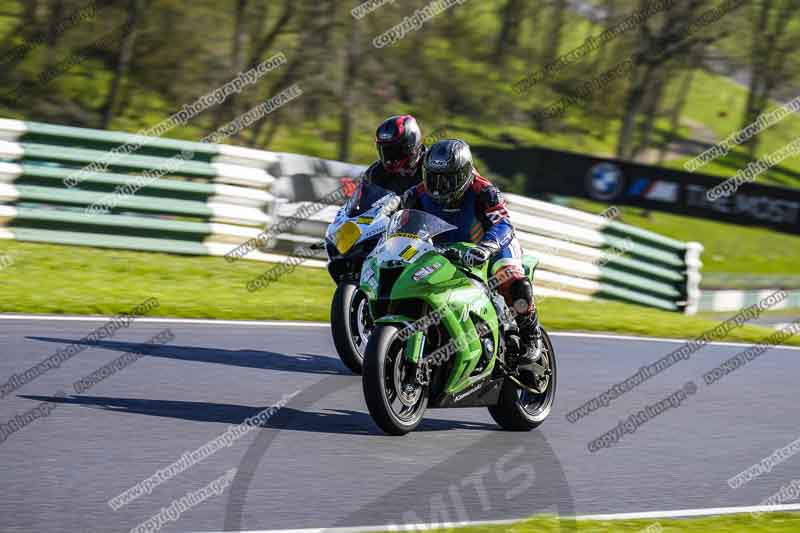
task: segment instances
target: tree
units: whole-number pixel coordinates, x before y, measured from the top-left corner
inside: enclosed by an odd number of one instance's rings
[[[680,127],[680,119],[688,99],[694,78],[698,69],[701,65],[705,50],[701,45],[693,53],[688,65],[684,70],[682,78],[678,88],[676,98],[669,111],[670,131],[669,138],[664,141],[660,147],[657,164],[661,165],[667,153],[667,149],[671,141],[675,139],[677,133]]]
[[[765,0],[754,6],[753,29],[750,52],[751,58],[750,64],[751,72],[748,95],[743,115],[742,128],[756,121],[759,115],[765,111],[776,89],[782,84],[788,83],[797,78],[797,64],[790,60],[800,47],[800,31],[796,23],[792,26],[792,17],[800,8],[800,0]],[[756,134],[747,143],[749,157],[754,158],[760,139]]]
[[[338,159],[344,161],[351,160],[351,139],[353,127],[353,117],[357,90],[356,86],[361,63],[360,22],[350,16],[350,32],[347,45],[343,79],[342,80]]]
[[[554,61],[557,57],[560,49],[565,17],[568,6],[567,0],[553,0],[552,14],[550,20],[550,24],[551,32],[543,32],[543,36],[545,40],[543,57],[542,58],[542,64],[546,65]]]
[[[659,72],[670,62],[684,63],[692,54],[695,48],[707,46],[725,35],[724,26],[720,21],[708,25],[700,30],[693,24],[709,9],[703,0],[685,0],[675,4],[665,12],[660,23],[653,23],[652,18],[640,24],[636,46],[637,50],[631,58],[634,66],[627,89],[623,109],[622,123],[618,137],[616,155],[621,158],[631,158],[634,152],[633,140],[637,127],[637,119],[645,103],[647,94],[655,88],[660,79],[667,79],[666,74]],[[641,0],[639,10],[647,8],[647,0]]]
[[[139,27],[143,17],[143,12],[146,7],[145,0],[127,0],[128,12],[125,24],[121,30],[121,36],[120,45],[114,60],[113,74],[104,104],[101,109],[101,119],[99,127],[103,129],[108,128],[114,116],[115,108],[118,102],[121,87],[132,60]]]
[[[526,9],[526,4],[525,0],[508,0],[500,14],[501,22],[501,28],[496,40],[493,55],[493,59],[496,64],[501,65],[505,62],[508,52],[518,47],[520,32],[520,26],[525,17]]]
[[[247,12],[249,0],[236,0],[234,19],[234,23],[231,42],[231,54],[228,63],[227,73],[224,79],[228,80],[233,78],[244,69],[245,57],[246,50],[245,49],[248,35],[246,30]],[[236,114],[236,106],[237,94],[230,94],[228,98],[217,107],[214,116],[213,128],[218,128],[225,122]],[[219,84],[225,81],[220,79]]]

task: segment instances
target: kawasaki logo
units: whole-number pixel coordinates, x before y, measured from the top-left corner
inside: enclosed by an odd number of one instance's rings
[[[456,402],[461,400],[463,398],[470,395],[476,391],[481,388],[482,384],[480,383],[465,391],[457,395],[454,399]]]

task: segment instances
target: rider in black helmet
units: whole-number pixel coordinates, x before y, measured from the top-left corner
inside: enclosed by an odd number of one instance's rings
[[[478,245],[465,254],[464,263],[477,266],[489,260],[489,273],[496,278],[498,291],[502,294],[508,306],[514,309],[522,343],[520,351],[525,359],[538,360],[542,350],[542,338],[530,280],[525,276],[522,264],[522,250],[509,219],[506,203],[496,186],[475,171],[469,146],[462,140],[442,140],[431,146],[423,160],[423,182],[408,190],[403,196],[403,208],[425,210],[457,227],[437,237],[438,242],[472,242]]]
[[[415,118],[410,115],[398,115],[390,117],[380,124],[376,132],[376,146],[380,159],[372,164],[365,172],[365,180],[380,186],[399,195],[418,183],[422,180],[421,160],[425,152],[421,131]]]

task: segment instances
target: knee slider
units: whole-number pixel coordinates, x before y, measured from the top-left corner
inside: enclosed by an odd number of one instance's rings
[[[533,288],[529,279],[526,277],[521,279],[516,280],[511,284],[510,291],[511,298],[515,311],[520,314],[529,314],[533,309]]]

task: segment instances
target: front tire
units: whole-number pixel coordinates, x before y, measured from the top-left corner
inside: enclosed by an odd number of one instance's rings
[[[363,387],[366,404],[373,419],[384,432],[391,435],[403,435],[415,429],[422,420],[428,402],[429,388],[420,386],[405,388],[410,378],[405,372],[408,368],[403,357],[404,343],[398,336],[399,328],[389,325],[383,325],[376,328],[370,338],[365,353],[363,371]]]
[[[491,416],[503,429],[514,431],[529,431],[541,425],[549,415],[552,409],[556,393],[557,377],[556,356],[550,339],[546,332],[542,329],[544,348],[541,361],[542,365],[550,368],[551,372],[548,383],[543,393],[538,395],[521,388],[507,377],[501,391],[498,404],[488,408]]]
[[[352,282],[340,282],[336,289],[331,306],[331,330],[333,339],[338,355],[347,368],[357,375],[362,374],[363,364],[363,356],[372,326],[366,295]]]

